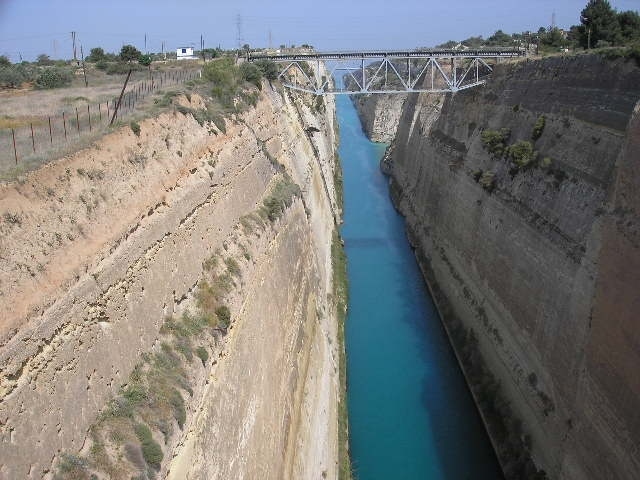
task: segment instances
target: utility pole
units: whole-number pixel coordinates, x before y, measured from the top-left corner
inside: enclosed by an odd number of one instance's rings
[[[73,60],[78,64],[77,58],[76,41],[76,33],[77,32],[73,31],[71,33],[72,38],[73,50]]]
[[[164,59],[165,61],[166,59],[166,54],[164,50],[165,43],[166,42],[162,41],[162,55]]]
[[[84,58],[83,49],[82,43],[80,46],[82,63],[83,75],[84,77],[85,87],[88,87],[88,83],[86,73]]]
[[[203,60],[203,62],[206,62],[206,59],[204,49],[204,43],[203,36],[201,33],[200,40],[200,49]]]
[[[148,54],[147,45],[147,35],[145,32],[144,39],[144,44],[145,54]]]
[[[268,43],[268,48],[271,49],[272,49],[272,32],[270,28],[269,32]]]

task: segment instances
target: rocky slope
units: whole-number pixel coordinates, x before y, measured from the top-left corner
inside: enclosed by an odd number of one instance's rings
[[[640,469],[640,378],[636,367],[640,362],[638,267],[640,260],[638,174],[640,120],[636,103],[640,98],[640,69],[631,61],[610,61],[597,56],[555,58],[499,66],[487,86],[447,96],[441,108],[432,96],[409,97],[404,105],[398,131],[385,167],[390,174],[393,200],[406,217],[409,236],[473,386],[476,398],[488,421],[507,475],[512,478],[534,478],[535,469],[522,454],[529,451],[536,466],[553,479],[635,479]]]
[[[335,309],[332,299],[331,244],[335,221],[340,216],[333,183],[335,138],[333,104],[327,100],[324,114],[312,110],[303,103],[265,85],[256,107],[226,123],[226,131],[175,112],[142,122],[139,138],[126,126],[98,142],[94,147],[46,166],[13,184],[0,186],[2,284],[0,298],[3,316],[0,326],[0,478],[86,478],[91,471],[100,478],[147,478],[152,469],[171,478],[284,478],[337,477],[338,348]],[[212,329],[189,320],[201,306],[206,279],[225,279],[225,311],[215,311],[231,325]],[[151,383],[140,380],[142,374],[151,375],[163,358],[180,364],[179,387],[170,387],[172,416],[161,409],[154,420],[152,405],[162,405]],[[187,339],[171,318],[181,318],[200,333]],[[283,185],[293,193],[300,187],[280,214],[279,192]],[[229,272],[208,278],[216,257]],[[194,94],[181,103],[197,110],[201,100]],[[122,414],[122,397],[136,408]],[[162,451],[152,458],[154,441]],[[194,363],[193,351],[203,362]]]

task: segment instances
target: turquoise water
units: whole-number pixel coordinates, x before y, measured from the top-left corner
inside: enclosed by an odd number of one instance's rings
[[[364,136],[354,107],[347,96],[337,96],[337,105],[340,130],[340,154],[344,171],[345,197],[345,220],[342,232],[347,252],[350,295],[346,332],[348,390],[351,454],[358,480],[466,480],[503,479],[488,439],[405,236],[403,220],[394,209],[389,199],[387,181],[377,167],[385,147],[371,142]]]

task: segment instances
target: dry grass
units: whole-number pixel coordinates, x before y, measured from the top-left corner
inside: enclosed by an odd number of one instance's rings
[[[13,117],[5,115],[1,115],[0,118],[0,129],[12,129],[29,126],[31,124],[35,126],[39,126],[44,123],[43,119],[39,117],[29,116],[23,116]]]
[[[102,76],[103,85],[89,87],[75,86],[60,89],[7,92],[0,93],[0,181],[13,181],[23,174],[43,164],[87,147],[110,131],[108,124],[112,110],[107,110],[105,103],[119,95],[124,79],[122,75],[108,76],[101,71],[95,74]],[[173,89],[181,89],[181,83],[176,83],[177,69],[166,69],[154,72],[154,84],[156,88],[152,93],[138,88],[142,82],[148,82],[148,72],[136,72],[129,84],[116,123],[140,119],[156,115],[171,104],[157,105],[157,93]],[[161,85],[158,76],[163,75]],[[134,95],[137,89],[140,95]]]

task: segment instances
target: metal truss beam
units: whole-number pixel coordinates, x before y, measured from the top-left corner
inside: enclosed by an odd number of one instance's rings
[[[512,58],[524,55],[524,51],[511,49],[493,49],[472,51],[438,50],[399,52],[339,52],[271,55],[250,55],[246,60],[251,61],[267,59],[283,65],[278,77],[286,88],[318,95],[359,94],[392,94],[418,92],[416,93],[440,93],[455,92],[484,84],[486,76],[493,71],[487,60],[496,62],[501,58]],[[329,79],[338,71],[346,71],[347,87],[339,89],[332,88]],[[328,70],[328,78],[319,78],[320,62],[333,65]],[[379,62],[372,71],[366,68],[367,59]],[[313,61],[318,68],[310,69],[308,64]]]

